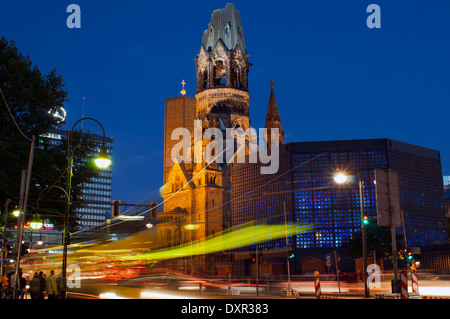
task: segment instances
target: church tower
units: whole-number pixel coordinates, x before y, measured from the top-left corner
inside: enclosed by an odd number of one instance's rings
[[[249,110],[248,78],[249,68],[248,56],[244,40],[243,30],[239,13],[232,3],[228,3],[225,8],[216,10],[212,13],[211,20],[203,34],[200,51],[195,60],[195,65],[197,73],[197,92],[196,96],[197,104],[197,117],[204,122],[203,125],[210,126],[213,122],[218,123],[222,122],[225,128],[236,128],[241,127],[244,131],[250,127]]]
[[[278,107],[275,96],[274,89],[273,80],[270,80],[271,84],[270,85],[271,89],[269,99],[265,122],[265,127],[267,130],[266,136],[267,146],[269,148],[272,146],[278,146],[284,143],[285,137],[282,126]],[[272,129],[278,129],[279,134],[278,143],[274,138]]]
[[[244,39],[240,16],[233,4],[228,3],[225,8],[213,11],[208,28],[204,31],[199,53],[195,59],[195,65],[197,76],[194,120],[201,120],[202,130],[217,128],[223,133],[224,143],[227,128],[240,128],[244,131],[250,127],[249,111],[248,74],[250,65]],[[164,200],[164,212],[158,215],[158,240],[162,246],[173,246],[215,235],[230,226],[231,206],[231,171],[228,163],[206,163],[203,159],[203,163],[173,163],[168,161],[166,166],[164,191],[161,195]],[[181,111],[190,110],[191,100],[183,96],[166,102],[166,109],[174,103],[173,118],[181,117]],[[202,149],[212,141],[202,140]],[[195,150],[193,138],[190,149]],[[166,127],[174,127],[167,124]],[[170,150],[166,150],[168,155]]]

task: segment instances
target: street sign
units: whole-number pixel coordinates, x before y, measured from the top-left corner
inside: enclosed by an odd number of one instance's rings
[[[331,257],[331,254],[329,253],[327,253],[326,256],[325,255],[327,261],[330,261]]]
[[[374,173],[376,188],[377,210],[377,221],[379,226],[388,226],[401,227],[401,216],[400,205],[399,190],[398,173],[394,171],[376,168]]]
[[[329,267],[331,266],[331,261],[329,260],[326,261],[326,266]]]

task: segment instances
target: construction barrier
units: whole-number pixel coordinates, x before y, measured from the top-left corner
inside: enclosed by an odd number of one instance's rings
[[[401,299],[409,299],[408,296],[408,286],[407,273],[406,271],[402,271],[401,274]]]
[[[413,271],[411,274],[412,284],[412,292],[415,293],[419,293],[418,288],[418,281],[416,272]]]
[[[321,298],[321,294],[320,281],[318,276],[318,272],[316,271],[314,274],[314,278],[315,294],[316,298],[320,299]]]

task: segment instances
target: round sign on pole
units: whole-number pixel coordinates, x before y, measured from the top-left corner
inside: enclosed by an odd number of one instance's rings
[[[331,266],[331,261],[329,260],[326,261],[326,266],[329,267]]]

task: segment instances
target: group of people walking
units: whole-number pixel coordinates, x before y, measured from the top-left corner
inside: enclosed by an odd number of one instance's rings
[[[26,295],[27,290],[30,294],[31,299],[45,299],[45,295],[50,299],[58,299],[58,291],[57,282],[54,271],[52,269],[47,277],[42,271],[38,272],[35,272],[33,277],[29,281],[23,277],[22,271],[20,268],[19,273],[19,279],[18,283],[19,293],[19,298],[24,299]],[[3,287],[13,289],[14,275],[10,274],[9,276],[5,276],[2,281]]]
[[[57,299],[57,290],[56,279],[54,275],[54,270],[50,270],[50,274],[47,279],[46,276],[42,271],[38,274],[36,271],[33,278],[29,284],[29,289],[30,295],[32,299],[44,299],[46,294],[48,297],[48,299]]]

